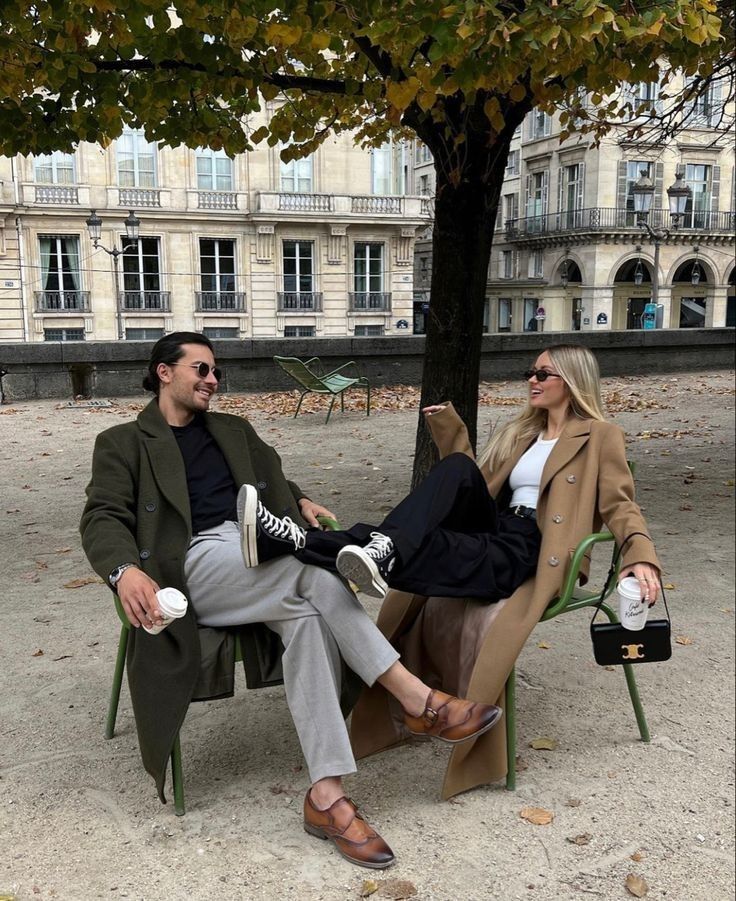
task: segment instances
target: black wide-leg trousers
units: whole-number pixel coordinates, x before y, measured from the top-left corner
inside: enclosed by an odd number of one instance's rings
[[[302,562],[333,569],[339,549],[352,544],[365,545],[374,530],[392,538],[399,558],[388,579],[389,587],[419,594],[455,597],[477,597],[492,601],[507,597],[535,572],[542,537],[533,519],[519,517],[508,511],[499,512],[476,463],[465,454],[456,453],[445,458],[432,469],[422,483],[394,508],[378,527],[360,522],[348,530],[334,532],[308,530],[305,547],[297,555]]]

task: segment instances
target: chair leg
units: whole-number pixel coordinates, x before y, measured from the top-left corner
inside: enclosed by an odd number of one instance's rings
[[[111,693],[104,735],[106,739],[112,739],[114,735],[115,726],[123,676],[124,672],[129,630],[126,626],[122,626],[119,639],[117,656],[114,673]]]
[[[510,672],[505,685],[505,720],[507,755],[507,766],[506,789],[513,792],[516,787],[516,748],[515,693],[515,666]]]
[[[183,776],[181,756],[180,737],[177,733],[171,755],[171,768],[175,807],[175,814],[178,816],[184,816],[185,810]]]
[[[367,416],[370,416],[370,385],[368,382],[367,387]]]
[[[640,733],[641,740],[646,743],[650,742],[651,738],[639,693],[632,664],[623,664],[623,668],[628,690]],[[607,616],[610,622],[619,622],[614,611],[606,604],[602,604],[602,609]]]
[[[293,418],[296,418],[298,414],[303,400],[306,394],[310,392],[304,391],[301,395]]]
[[[340,393],[341,409],[341,413],[344,413],[344,391]]]
[[[332,395],[331,401],[326,420],[326,423],[328,423],[336,398],[336,396]]]

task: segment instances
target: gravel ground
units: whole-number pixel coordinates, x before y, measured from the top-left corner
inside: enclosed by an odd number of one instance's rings
[[[646,889],[627,876],[643,878],[649,899],[726,901],[734,897],[734,582],[733,559],[734,433],[733,372],[607,379],[604,386],[613,416],[629,433],[640,498],[666,567],[675,641],[672,661],[636,670],[654,741],[641,744],[621,673],[594,665],[585,613],[566,616],[537,628],[519,660],[518,720],[521,763],[516,793],[494,784],[443,803],[437,799],[448,752],[432,743],[406,746],[363,762],[348,791],[398,854],[393,869],[377,874],[351,866],[301,829],[301,801],[308,782],[281,688],[248,693],[239,673],[235,699],[192,706],[182,733],[188,814],[177,819],[171,805],[161,806],[139,760],[134,722],[124,687],[115,739],[104,741],[103,726],[118,635],[117,621],[107,590],[92,576],[79,545],[77,529],[95,434],[135,415],[142,399],[118,400],[100,409],[43,400],[0,408],[0,455],[5,475],[0,517],[0,595],[3,692],[0,696],[0,899],[248,899],[355,900],[378,884],[374,896],[424,900],[630,898]],[[253,396],[220,398],[220,408],[245,413],[282,454],[285,470],[345,521],[376,519],[402,496],[408,484],[416,421],[416,403],[409,390],[386,391],[369,419],[356,407],[324,424],[323,402],[294,421],[290,399]],[[484,386],[480,433],[513,413],[519,385]],[[532,825],[519,815],[528,806],[545,808],[555,816],[549,826]],[[534,751],[529,742],[544,735],[558,742],[554,750]]]

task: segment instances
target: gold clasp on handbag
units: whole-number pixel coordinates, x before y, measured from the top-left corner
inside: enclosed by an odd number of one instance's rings
[[[646,656],[641,652],[644,646],[643,644],[630,644],[620,646],[624,652],[622,660],[631,660],[642,659]]]

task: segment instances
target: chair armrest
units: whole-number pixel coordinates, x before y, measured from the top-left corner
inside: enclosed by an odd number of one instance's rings
[[[575,589],[584,557],[595,544],[614,540],[613,534],[609,532],[603,532],[590,534],[580,542],[574,551],[567,574],[558,598],[547,607],[544,616],[545,620],[553,618],[563,612],[573,597],[573,593]]]
[[[126,628],[130,629],[131,625],[125,613],[119,597],[116,592],[114,595],[114,600],[116,611],[121,621],[122,625]]]
[[[348,361],[348,362],[337,368],[327,373],[321,377],[325,378],[332,375],[341,373],[345,369],[351,366],[355,367],[356,377],[360,377],[355,361]]]

